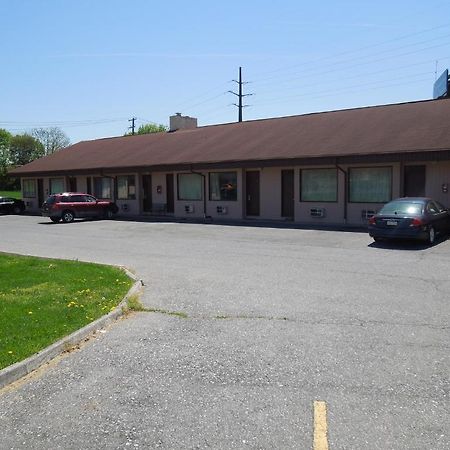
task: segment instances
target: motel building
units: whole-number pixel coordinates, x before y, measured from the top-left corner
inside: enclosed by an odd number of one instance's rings
[[[23,197],[28,211],[37,213],[49,194],[64,192],[87,192],[99,198],[115,201],[119,208],[119,216],[162,216],[180,219],[242,220],[283,221],[306,225],[364,225],[369,217],[381,208],[384,203],[401,196],[430,196],[450,208],[450,98],[377,106],[199,127],[196,119],[176,114],[170,118],[170,132],[101,139],[81,142],[11,171],[10,175],[20,177]]]

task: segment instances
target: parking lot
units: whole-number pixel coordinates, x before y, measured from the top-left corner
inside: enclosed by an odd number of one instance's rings
[[[121,321],[17,388],[5,390],[0,397],[0,440],[2,448],[215,448],[308,449],[313,447],[314,401],[326,402],[329,449],[450,449],[450,378],[449,326],[450,294],[450,241],[445,240],[430,248],[412,243],[375,245],[366,233],[205,224],[111,221],[90,221],[54,225],[46,218],[26,216],[1,216],[0,221],[0,251],[126,265],[146,284],[142,303],[163,313],[141,312]]]

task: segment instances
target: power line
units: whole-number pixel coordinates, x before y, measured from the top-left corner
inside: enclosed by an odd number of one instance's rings
[[[75,121],[60,121],[38,122],[16,121],[0,121],[0,125],[21,125],[33,127],[40,127],[65,126],[87,126],[99,124],[104,123],[111,123],[118,122],[126,120],[125,118],[118,118],[116,119],[96,119]]]
[[[205,98],[198,95],[195,96],[191,97],[187,100],[183,101],[177,105],[179,106],[183,106],[184,110],[186,108],[184,105],[200,99]],[[217,89],[226,85],[227,84],[222,82],[221,84],[217,85],[214,87],[203,92],[203,96],[212,92],[217,91]]]
[[[376,75],[381,74],[388,72],[398,71],[406,69],[413,67],[422,66],[425,64],[431,64],[436,62],[436,59],[429,59],[431,60],[426,60],[419,63],[411,64],[404,65],[382,70],[374,71],[368,71],[360,73],[356,75],[349,76],[345,73],[340,77],[336,77],[336,73],[334,71],[332,80],[333,84],[340,84],[342,80],[346,82],[349,80],[358,79],[364,77]],[[298,86],[298,84],[294,84],[286,85],[282,86],[280,82],[280,88],[271,88],[269,93],[279,92],[290,91]],[[321,81],[305,84],[301,84],[301,89],[309,88],[322,85],[324,83]],[[439,57],[437,61],[441,61],[446,59],[450,59],[450,55],[449,57]],[[417,76],[417,73],[409,73],[409,76]],[[291,81],[299,81],[297,78]],[[337,69],[336,71],[344,70],[342,69]],[[311,77],[305,77],[308,78],[313,78]]]
[[[435,48],[449,45],[448,41],[435,46],[431,46],[404,53],[391,55],[375,61],[371,58],[398,50],[413,46],[435,41],[441,39],[450,37],[450,35],[446,35],[428,40],[410,44],[392,49],[388,49],[383,51],[350,59],[337,61],[333,62],[329,61],[329,64],[333,64],[333,70],[343,70],[340,68],[336,69],[336,65],[344,65],[345,69],[363,66],[371,63],[408,55]],[[318,73],[322,73],[323,69],[318,70],[316,67],[310,67],[294,73],[298,75],[307,73],[307,76],[313,76]],[[275,77],[269,77],[260,81],[253,82],[262,85],[268,85],[281,82],[279,78]],[[348,63],[365,59],[369,59],[369,61],[363,61],[357,64],[348,65]],[[285,81],[297,80],[299,77],[291,78]],[[274,79],[277,78],[275,81],[269,81]]]
[[[279,103],[283,103],[290,100],[294,98],[317,98],[329,96],[331,94],[336,94],[348,92],[355,92],[355,89],[359,88],[368,87],[372,89],[378,89],[387,87],[391,87],[401,85],[406,85],[415,83],[420,82],[429,81],[429,78],[424,78],[417,80],[413,80],[400,83],[392,84],[384,84],[380,87],[375,86],[381,82],[373,82],[350,86],[345,88],[320,91],[313,93],[291,95],[288,97],[281,98],[277,98],[272,100],[268,99],[270,101],[264,101],[260,103],[255,103],[255,106],[267,105]],[[383,83],[387,81],[394,81],[404,79],[411,79],[411,75],[406,77],[400,77],[388,80],[384,80]],[[434,72],[426,72],[430,75],[434,75]],[[425,74],[419,74],[417,76],[421,76]]]
[[[360,52],[372,48],[399,41],[410,37],[419,35],[434,31],[440,29],[449,27],[450,23],[446,23],[438,26],[423,30],[414,33],[410,33],[402,36],[377,43],[368,45],[357,49],[345,51],[332,55],[333,58],[341,56]],[[294,68],[308,64],[315,64],[318,62],[322,62],[330,59],[330,56],[324,56],[313,60],[307,61],[303,63],[298,63],[293,65],[280,68],[265,72],[262,72],[263,75],[266,74],[281,72]],[[254,82],[259,82],[259,79]],[[263,79],[269,79],[268,77]]]

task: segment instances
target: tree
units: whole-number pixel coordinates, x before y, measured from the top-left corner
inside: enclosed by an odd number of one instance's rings
[[[70,141],[66,134],[58,127],[52,127],[50,128],[37,128],[32,130],[31,135],[36,139],[43,145],[44,149],[44,155],[48,155],[53,153],[61,149],[70,145]]]
[[[45,152],[43,144],[32,136],[26,133],[21,135],[12,136],[10,140],[9,156],[11,165],[16,166],[23,165],[43,156],[44,156]]]
[[[9,151],[10,141],[12,137],[11,133],[4,129],[0,129],[0,165],[8,165],[9,157]]]
[[[138,135],[155,133],[164,132],[168,131],[168,127],[162,124],[147,123],[142,125],[138,127],[137,133]],[[125,134],[125,136],[130,136],[133,134],[130,132]]]
[[[150,123],[139,126],[137,133],[137,134],[141,135],[142,134],[148,134],[152,133],[165,132],[168,130],[167,126],[166,126],[162,124],[156,124]]]
[[[16,190],[20,188],[20,183],[19,179],[10,178],[8,175],[8,170],[11,164],[10,153],[10,143],[12,136],[12,134],[6,130],[0,128],[0,189],[5,190]]]

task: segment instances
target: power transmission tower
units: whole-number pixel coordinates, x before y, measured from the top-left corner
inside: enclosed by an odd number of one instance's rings
[[[229,90],[228,92],[233,94],[237,96],[238,98],[238,104],[233,103],[233,105],[237,106],[238,108],[238,122],[242,122],[242,111],[244,107],[247,107],[251,105],[243,105],[243,98],[254,94],[243,94],[243,89],[242,89],[244,84],[248,84],[248,82],[243,82],[242,79],[242,67],[239,67],[239,80],[232,80],[232,81],[237,83],[239,87],[238,94],[233,91]]]
[[[132,123],[132,125],[127,128],[130,129],[132,130],[132,135],[136,134],[135,133],[135,121],[138,119],[134,117],[128,120],[128,121]]]

